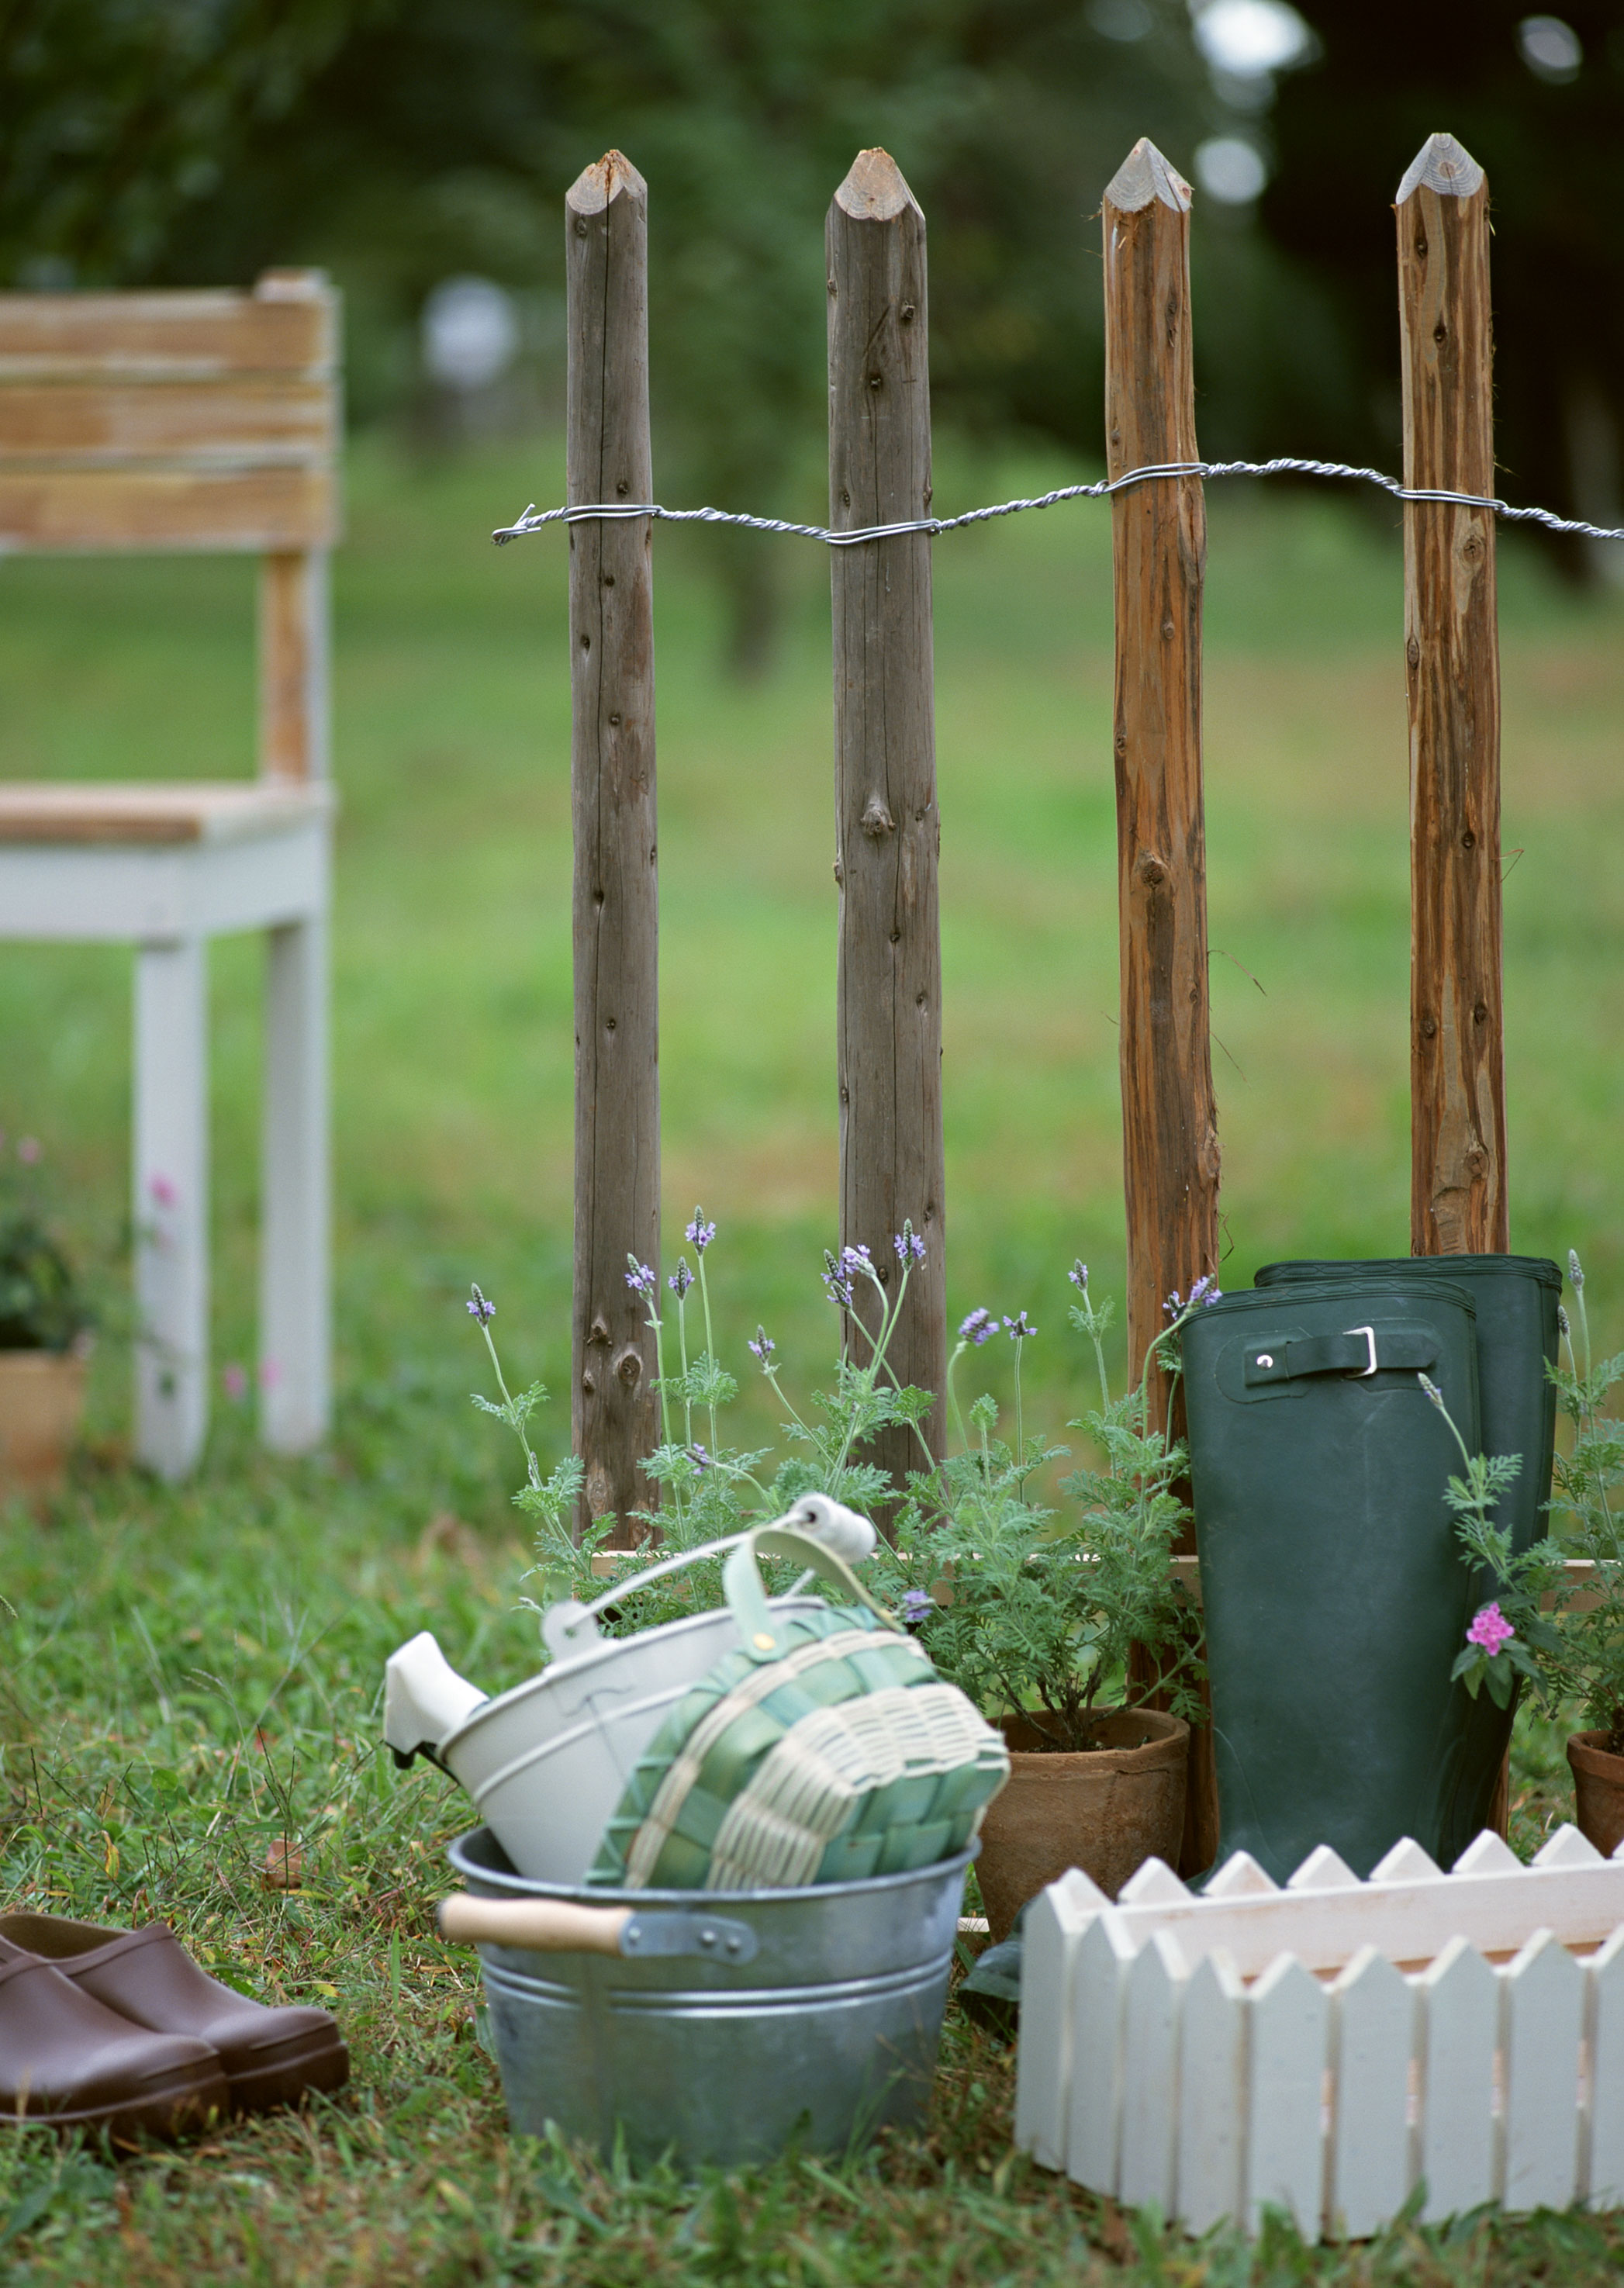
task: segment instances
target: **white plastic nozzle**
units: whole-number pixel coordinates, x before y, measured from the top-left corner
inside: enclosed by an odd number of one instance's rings
[[[434,1750],[489,1696],[451,1668],[432,1632],[423,1632],[396,1650],[386,1662],[384,1734],[385,1743],[404,1760],[423,1749]]]
[[[820,1542],[848,1564],[854,1565],[867,1558],[876,1545],[876,1529],[869,1520],[819,1492],[809,1492],[799,1498],[782,1522]]]

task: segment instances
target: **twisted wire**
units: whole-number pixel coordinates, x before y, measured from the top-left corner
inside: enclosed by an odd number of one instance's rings
[[[676,510],[654,504],[588,504],[537,511],[533,503],[514,524],[495,530],[492,536],[497,546],[556,523],[648,518],[665,521],[736,527],[772,535],[802,537],[838,548],[917,533],[933,536],[1003,517],[1084,498],[1101,498],[1153,480],[1181,477],[1271,476],[1287,473],[1370,483],[1402,502],[1438,502],[1488,510],[1506,521],[1535,523],[1556,533],[1604,541],[1624,541],[1624,530],[1561,517],[1541,506],[1516,506],[1500,498],[1438,489],[1412,489],[1378,470],[1328,461],[1283,456],[1267,461],[1176,462],[1137,467],[1113,480],[1065,486],[1040,495],[976,508],[950,518],[923,518],[846,530],[709,507]]]

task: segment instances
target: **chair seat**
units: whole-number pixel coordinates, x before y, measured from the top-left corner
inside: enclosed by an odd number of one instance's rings
[[[218,783],[0,782],[0,845],[163,846],[241,841],[278,832],[331,812],[334,796],[328,783],[264,780]]]

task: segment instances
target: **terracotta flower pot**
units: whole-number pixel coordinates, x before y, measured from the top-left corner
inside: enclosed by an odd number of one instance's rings
[[[1011,1778],[986,1812],[977,1871],[994,1943],[1007,1936],[1022,1905],[1073,1865],[1083,1870],[1113,1898],[1145,1859],[1154,1855],[1176,1866],[1184,1825],[1189,1726],[1163,1712],[1109,1710],[1097,1720],[1097,1748],[1062,1752],[1038,1748],[1040,1736],[1026,1719],[1004,1719],[1001,1724],[1011,1757]]]
[[[1608,1858],[1624,1838],[1624,1755],[1610,1752],[1604,1744],[1609,1736],[1603,1730],[1589,1730],[1570,1736],[1566,1744],[1567,1758],[1573,1775],[1578,1826],[1586,1838]]]
[[[75,1437],[83,1411],[87,1367],[85,1358],[73,1354],[28,1349],[0,1351],[0,1501],[19,1497],[39,1497],[55,1491],[62,1482],[67,1458]]]

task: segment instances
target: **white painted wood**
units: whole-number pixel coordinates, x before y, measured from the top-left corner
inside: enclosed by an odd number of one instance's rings
[[[1585,1868],[1605,1864],[1603,1855],[1573,1823],[1564,1823],[1550,1835],[1534,1855],[1533,1865],[1541,1871]]]
[[[1499,2012],[1498,1982],[1486,1961],[1463,1937],[1451,1941],[1415,1982],[1419,2105],[1413,2175],[1427,2186],[1422,2220],[1433,2222],[1476,2207],[1493,2197],[1495,2173],[1494,2070]]]
[[[1118,1902],[1121,1906],[1156,1907],[1189,1901],[1192,1895],[1176,1872],[1154,1855],[1145,1861],[1121,1887]]]
[[[1247,2230],[1256,2232],[1265,2206],[1283,2209],[1294,2218],[1304,2241],[1319,2238],[1323,2177],[1323,2093],[1327,2054],[1328,1998],[1323,1987],[1295,1958],[1284,1954],[1271,1963],[1248,1996],[1245,2208]]]
[[[202,939],[140,947],[135,963],[133,1169],[136,1305],[136,1447],[139,1459],[165,1478],[178,1479],[193,1466],[202,1446],[208,1416],[208,1151],[207,960]]]
[[[1451,1872],[1453,1876],[1506,1874],[1520,1874],[1523,1863],[1502,1838],[1491,1830],[1483,1830],[1456,1860]]]
[[[288,1454],[307,1452],[325,1437],[330,1422],[330,1323],[327,926],[324,919],[312,918],[269,932],[267,946],[261,1227],[260,1429],[265,1446]]]
[[[1412,1839],[1404,1838],[1392,1847],[1372,1871],[1369,1880],[1372,1884],[1410,1884],[1441,1879],[1442,1871],[1423,1847]]]
[[[263,928],[322,910],[326,895],[330,826],[324,812],[297,818],[281,830],[233,839],[166,846],[0,844],[0,939],[46,942],[131,942]]]
[[[1359,2239],[1373,2234],[1402,2206],[1410,2189],[1411,2144],[1407,2109],[1414,2035],[1415,2000],[1403,1975],[1378,1950],[1367,1946],[1343,1969],[1331,1988],[1330,2045],[1332,2118],[1326,2199],[1327,2227],[1335,2236]]]
[[[1224,2220],[1240,2217],[1245,2213],[1242,2173],[1247,2093],[1245,1990],[1232,1958],[1220,1950],[1208,1955],[1190,1974],[1183,2006],[1178,2076],[1178,2137],[1176,2172],[1176,2201],[1178,2218],[1192,2234],[1200,2235]]]
[[[1189,1973],[1175,1938],[1157,1932],[1137,1955],[1128,1974],[1123,2058],[1121,2147],[1118,2177],[1119,2198],[1134,2207],[1155,2204],[1163,2219],[1173,2215],[1178,2118],[1177,2087],[1181,2004]]]
[[[1021,2030],[1018,2052],[1014,2142],[1043,2166],[1058,2172],[1066,2165],[1067,2114],[1072,2069],[1072,1974],[1076,1948],[1089,1917],[1109,1903],[1105,1895],[1082,1871],[1073,1869],[1030,1903],[1023,1927]]]
[[[1246,1850],[1238,1850],[1205,1884],[1203,1895],[1208,1900],[1273,1894],[1280,1887],[1256,1859]]]
[[[1581,2127],[1580,2196],[1596,2208],[1624,2206],[1624,1928],[1615,1931],[1586,1966],[1585,2041],[1588,2064],[1588,2086]]]
[[[1066,2174],[1096,2192],[1115,2195],[1120,2147],[1123,2022],[1127,1977],[1135,1953],[1117,1912],[1108,1908],[1093,1917],[1078,1942],[1073,1971],[1073,2071],[1067,2128]]]
[[[1549,1928],[1534,1933],[1501,1975],[1501,2045],[1504,2062],[1503,2204],[1513,2213],[1569,2206],[1576,2190],[1579,2074],[1584,1979],[1580,1966]]]
[[[1566,1947],[1598,1946],[1624,1919],[1624,1860],[1587,1865],[1533,1867],[1485,1873],[1427,1874],[1416,1880],[1365,1883],[1318,1892],[1285,1890],[1220,1898],[1194,1897],[1153,1905],[1120,1903],[1117,1911],[1136,1950],[1158,1927],[1175,1932],[1192,1966],[1216,1945],[1232,1951],[1243,1978],[1256,1977],[1279,1953],[1289,1950],[1314,1970],[1337,1972],[1366,1944],[1373,1944],[1398,1965],[1421,1967],[1458,1934],[1486,1954],[1513,1954],[1537,1927],[1550,1926]]]
[[[1293,1892],[1314,1892],[1347,1887],[1359,1879],[1331,1846],[1321,1844],[1316,1847],[1287,1879],[1287,1889]]]

